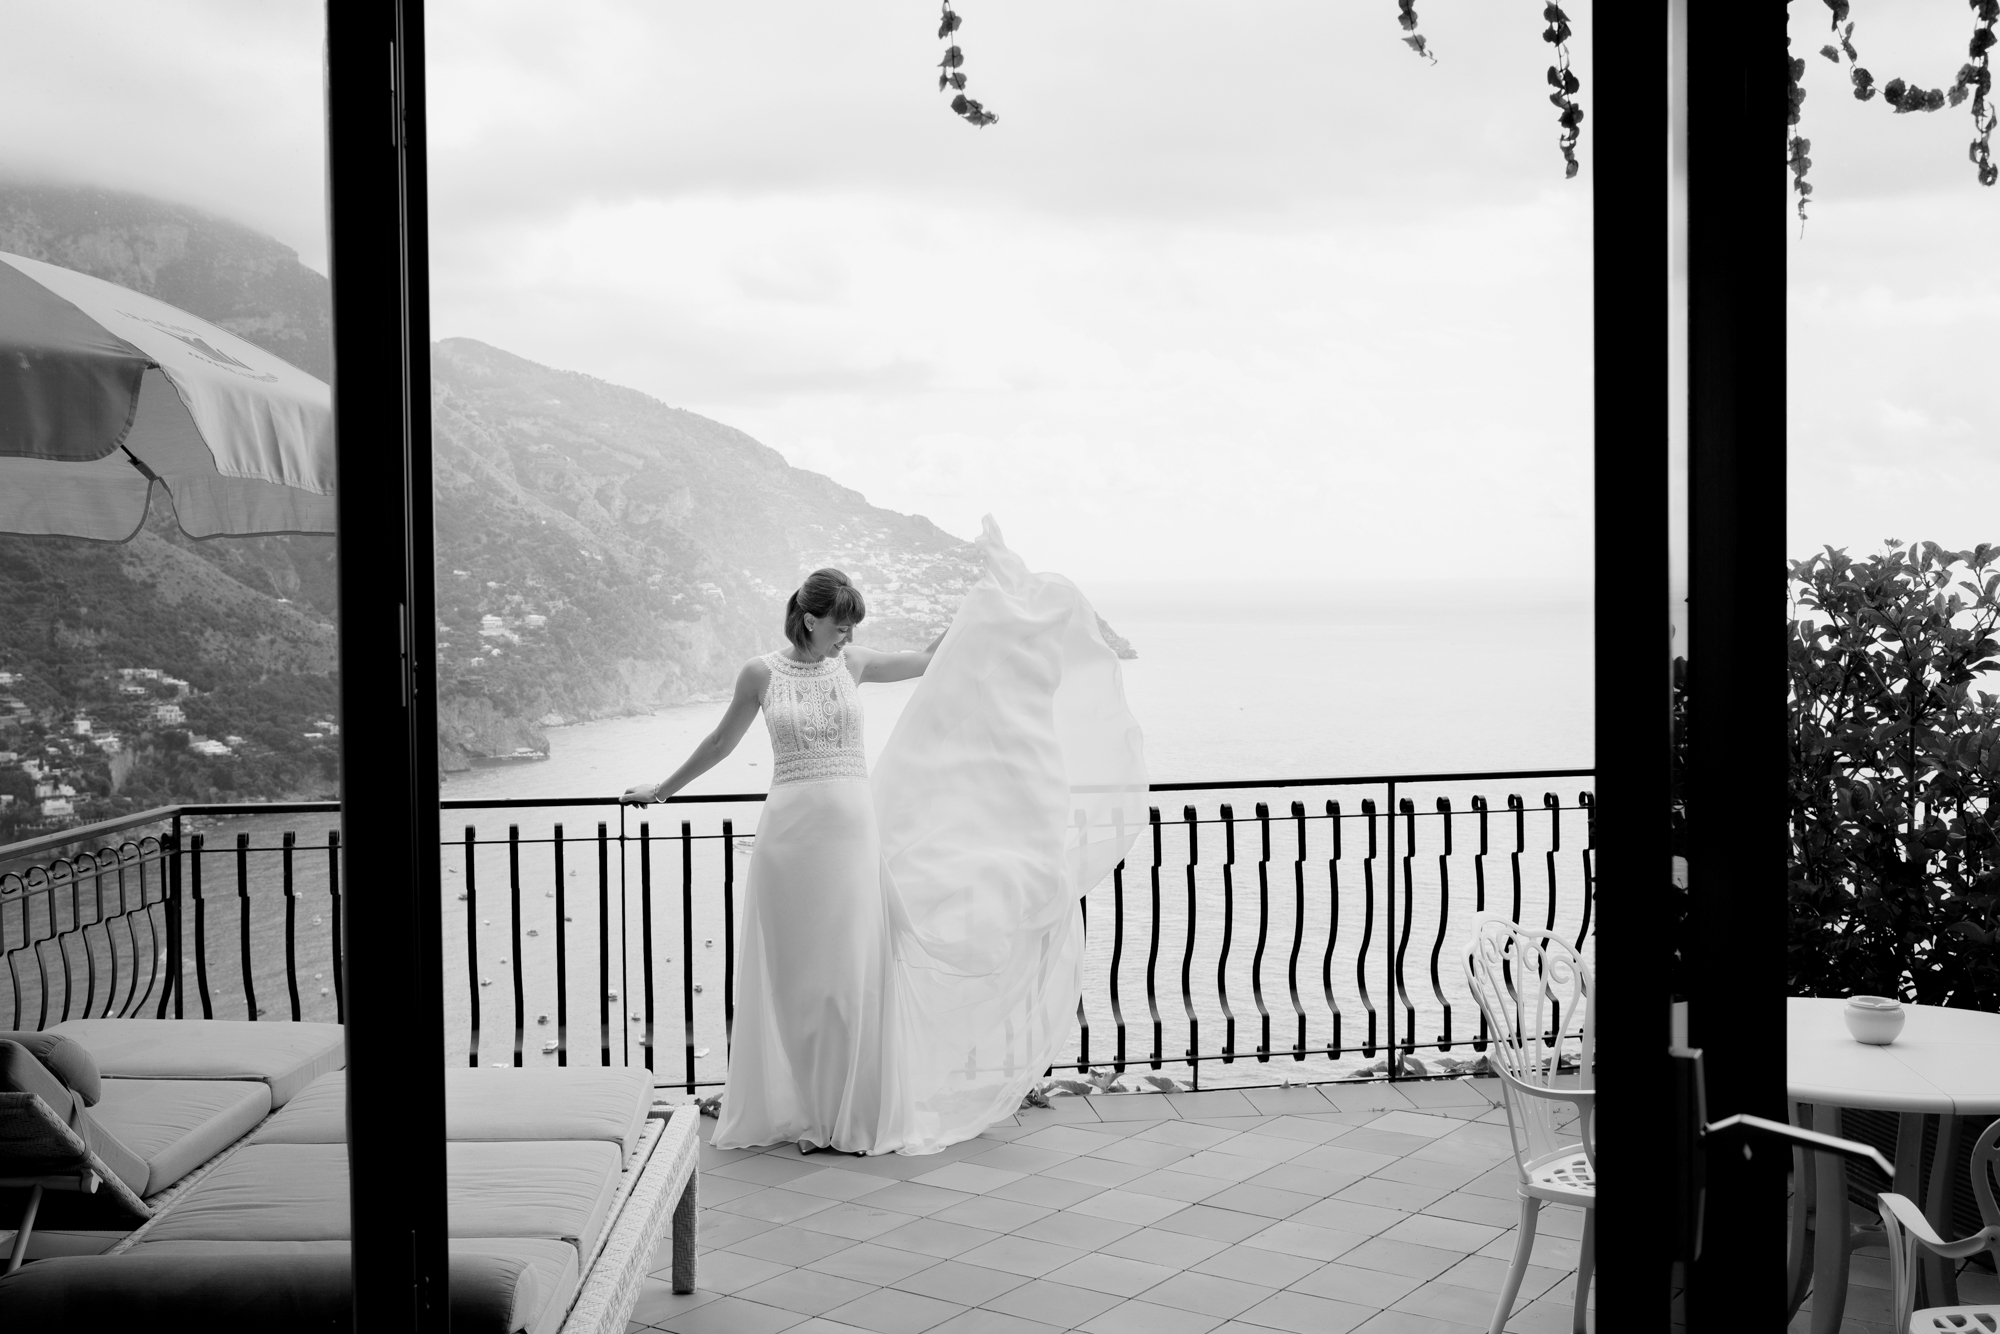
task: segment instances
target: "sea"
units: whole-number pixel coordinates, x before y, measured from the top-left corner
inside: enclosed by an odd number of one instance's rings
[[[1390,1019],[1386,862],[1368,865],[1366,799],[1393,810],[1383,781],[1397,775],[1420,815],[1404,829],[1397,1025],[1462,1043],[1476,1017],[1449,953],[1476,907],[1509,908],[1585,943],[1586,776],[1512,782],[1409,777],[1591,767],[1594,755],[1591,590],[1554,582],[1468,581],[1460,583],[1104,584],[1084,591],[1138,655],[1121,666],[1155,783],[1235,783],[1244,787],[1159,793],[1160,835],[1140,835],[1125,869],[1086,898],[1086,993],[1069,1063],[1099,1066],[1124,1049],[1132,1078],[1152,1072],[1197,1087],[1341,1077],[1368,1071],[1365,1026]],[[761,724],[688,794],[719,799],[623,810],[603,799],[670,774],[725,710],[719,699],[550,729],[548,759],[450,774],[442,792],[447,1052],[459,1064],[650,1063],[659,1079],[706,1092],[726,1073],[732,934],[760,804],[769,779],[771,751]],[[338,1011],[327,816],[266,816],[193,822],[203,839],[205,969],[188,976],[184,1013],[332,1020]],[[878,756],[916,682],[863,686],[869,756]],[[1255,1049],[1269,1014],[1272,1051],[1292,1045],[1303,1022],[1312,1058],[1186,1063],[1187,1050]],[[1491,857],[1475,858],[1485,826],[1467,812],[1476,794],[1493,808]],[[368,884],[340,884],[349,915],[367,913]],[[132,936],[129,959],[158,966],[153,941]],[[254,963],[246,986],[241,963],[247,933]],[[1521,795],[1525,814],[1507,812],[1507,793]]]

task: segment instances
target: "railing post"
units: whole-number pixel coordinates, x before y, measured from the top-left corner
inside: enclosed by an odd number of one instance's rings
[[[1397,839],[1396,819],[1397,807],[1396,784],[1392,779],[1387,785],[1387,797],[1384,809],[1387,825],[1386,887],[1385,902],[1387,916],[1384,940],[1385,987],[1384,1012],[1386,1023],[1385,1057],[1387,1078],[1393,1081],[1401,1076],[1401,1056],[1397,1041],[1396,1008],[1398,985],[1396,966],[1397,913],[1396,907]]]

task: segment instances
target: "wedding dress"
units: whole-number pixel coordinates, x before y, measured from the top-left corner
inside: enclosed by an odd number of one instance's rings
[[[791,1141],[852,1152],[926,1154],[972,1136],[1014,1111],[1072,1032],[1082,978],[1083,925],[1077,901],[1115,867],[1146,823],[1147,783],[1140,730],[1125,703],[1119,666],[1083,593],[1061,576],[1030,573],[987,518],[981,542],[988,570],[965,599],[869,778],[855,684],[842,655],[805,665],[775,653],[762,705],[777,764],[747,873],[730,1067],[714,1143],[726,1149]]]

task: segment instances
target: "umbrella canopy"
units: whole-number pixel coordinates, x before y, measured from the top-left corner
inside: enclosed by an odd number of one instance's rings
[[[0,251],[0,533],[126,540],[139,531],[156,482],[171,494],[181,528],[191,537],[333,531],[335,470],[330,389],[326,384],[234,335],[158,300],[71,270]]]

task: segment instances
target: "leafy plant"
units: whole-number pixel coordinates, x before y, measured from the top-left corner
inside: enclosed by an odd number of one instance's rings
[[[1565,161],[1565,179],[1573,179],[1579,172],[1579,162],[1575,153],[1584,112],[1575,99],[1581,83],[1571,69],[1567,40],[1573,34],[1570,22],[1561,7],[1552,1],[1545,6],[1543,17],[1547,25],[1542,39],[1555,47],[1556,64],[1548,68],[1547,81],[1555,90],[1548,99],[1559,109],[1559,149]]]
[[[2000,957],[1993,948],[2000,919],[2000,838],[1996,838],[1994,797],[2000,793],[2000,700],[1973,687],[2000,662],[2000,548],[1983,544],[1968,552],[1892,540],[1883,554],[1859,561],[1834,548],[1790,566],[1793,613],[1788,630],[1790,689],[1790,830],[1788,979],[1795,995],[1882,994],[1959,1007],[2000,1008]]]
[[[1435,55],[1429,50],[1426,38],[1417,31],[1419,22],[1415,9],[1415,0],[1398,0],[1399,10],[1399,24],[1405,35],[1402,40],[1414,53],[1429,60],[1434,66],[1437,62]]]
[[[1970,100],[1975,135],[1967,151],[1981,185],[1990,187],[2000,180],[2000,170],[1992,161],[1991,138],[1996,120],[1989,55],[1996,43],[1995,25],[2000,22],[2000,0],[1967,0],[1974,17],[1973,33],[1968,45],[1968,58],[1948,86],[1927,88],[1898,77],[1877,88],[1873,74],[1861,64],[1853,40],[1855,25],[1850,17],[1852,0],[1824,0],[1832,13],[1831,24],[1837,43],[1821,47],[1820,55],[1837,65],[1845,58],[1855,99],[1868,102],[1880,92],[1884,102],[1898,114],[1934,112],[1946,106],[1957,108]],[[1794,87],[1803,70],[1803,61],[1794,61]]]
[[[940,71],[938,87],[941,92],[949,88],[956,93],[950,103],[951,109],[974,126],[981,128],[997,122],[997,114],[987,111],[980,102],[965,95],[967,76],[963,71],[964,57],[961,48],[952,40],[939,63]],[[951,0],[942,0],[942,12],[938,36],[940,40],[951,41],[962,25],[962,18],[952,8]]]

